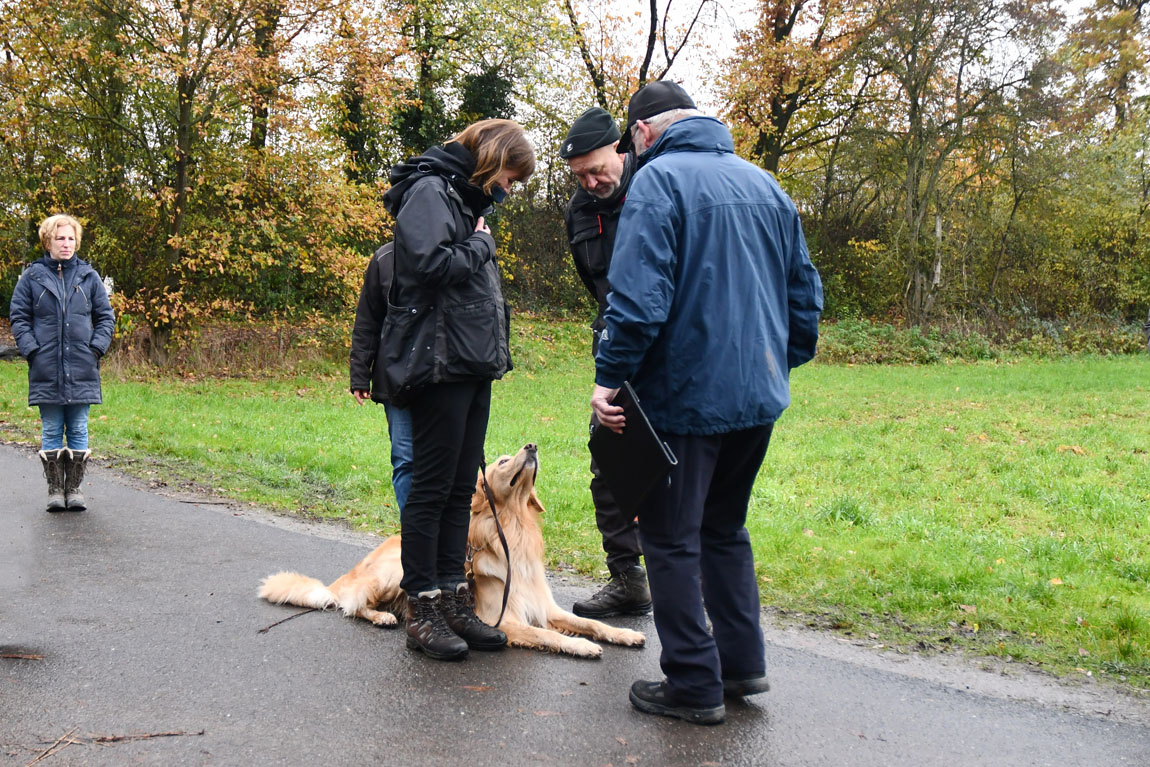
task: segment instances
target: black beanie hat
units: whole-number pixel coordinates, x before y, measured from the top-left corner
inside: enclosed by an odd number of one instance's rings
[[[584,154],[604,146],[611,144],[620,138],[620,132],[615,122],[607,111],[599,107],[592,107],[583,112],[572,124],[559,152],[560,157],[565,160]]]

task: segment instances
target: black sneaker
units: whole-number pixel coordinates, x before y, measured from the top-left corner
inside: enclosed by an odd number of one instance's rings
[[[725,696],[738,698],[763,693],[769,691],[770,687],[765,674],[741,678],[735,677],[724,677],[722,681]]]
[[[429,657],[438,660],[462,660],[468,654],[468,644],[450,629],[442,616],[440,595],[438,590],[434,592],[422,592],[414,597],[409,596],[406,619],[407,647],[414,650],[420,650]]]
[[[454,594],[448,591],[442,591],[441,602],[443,617],[451,631],[463,639],[470,648],[483,651],[503,649],[509,640],[504,632],[481,621],[475,613],[473,596],[467,583],[459,583]]]
[[[598,619],[620,615],[642,615],[649,614],[653,608],[645,571],[641,566],[636,565],[612,575],[610,581],[598,592],[589,599],[577,602],[573,605],[572,612],[581,617]]]
[[[725,719],[725,706],[721,703],[715,707],[695,707],[676,704],[668,699],[665,680],[656,682],[638,680],[630,688],[630,701],[635,708],[645,713],[677,718],[694,724],[707,725],[714,725],[723,723]]]

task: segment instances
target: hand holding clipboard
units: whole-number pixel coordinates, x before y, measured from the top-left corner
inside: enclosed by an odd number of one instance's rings
[[[615,419],[607,418],[593,430],[588,445],[602,475],[619,506],[627,513],[636,513],[646,497],[659,482],[664,481],[677,461],[676,457],[655,431],[641,407],[638,399],[629,383],[625,382],[610,404],[623,408],[624,426],[621,433],[613,431],[607,424]]]

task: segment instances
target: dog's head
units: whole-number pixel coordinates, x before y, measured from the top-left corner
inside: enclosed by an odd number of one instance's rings
[[[527,443],[513,456],[503,455],[487,466],[486,473],[487,482],[500,513],[505,508],[528,508],[538,513],[545,512],[534,489],[539,467],[538,448],[534,443]],[[477,476],[476,488],[472,501],[471,510],[474,515],[490,510],[481,475]]]

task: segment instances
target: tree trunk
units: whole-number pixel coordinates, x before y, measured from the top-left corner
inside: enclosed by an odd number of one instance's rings
[[[254,41],[258,63],[256,76],[258,81],[251,110],[252,120],[249,144],[252,149],[261,151],[266,147],[271,103],[274,99],[277,91],[274,68],[276,56],[274,43],[281,12],[279,3],[274,0],[262,4],[257,14]]]
[[[168,325],[163,327],[149,327],[148,357],[151,362],[159,367],[167,367],[171,360],[170,345],[172,330]]]

